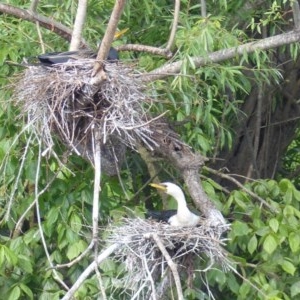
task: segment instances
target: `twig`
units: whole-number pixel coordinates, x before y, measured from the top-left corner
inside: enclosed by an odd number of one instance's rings
[[[143,256],[143,260],[145,269],[147,274],[148,274],[148,278],[150,282],[152,291],[152,300],[156,300],[157,298],[156,292],[155,285],[152,275],[152,273],[154,269],[155,267],[152,269],[152,272],[150,272],[148,265],[147,260],[145,256]]]
[[[35,194],[36,202],[35,200],[36,207],[37,221],[39,229],[40,236],[48,262],[51,268],[53,268],[53,263],[52,263],[50,255],[47,248],[47,244],[45,238],[41,222],[41,219],[39,205],[39,190],[38,192],[39,180],[40,169],[41,159],[41,148],[42,144],[41,140],[38,140],[39,152],[35,179]],[[60,279],[60,277],[55,269],[52,270],[54,277],[53,277],[65,290],[69,289],[67,285]]]
[[[102,277],[97,265],[95,267],[96,278],[97,277],[99,285],[100,291],[101,291],[102,297],[103,300],[107,300],[107,297],[103,283]]]
[[[59,264],[53,267],[57,269],[65,268],[65,267],[69,268],[79,262],[82,258],[86,256],[90,250],[94,247],[94,240],[92,240],[88,247],[78,256],[73,260],[68,263],[64,264]]]
[[[180,279],[177,268],[177,266],[173,261],[160,239],[158,235],[156,233],[152,233],[151,235],[153,239],[156,243],[167,262],[172,272],[176,287],[177,291],[177,299],[180,300],[184,300]]]
[[[277,213],[277,209],[268,204],[266,201],[250,190],[248,189],[242,184],[237,180],[231,176],[227,175],[228,174],[221,173],[215,170],[205,166],[205,167],[202,168],[207,170],[207,171],[220,177],[228,180],[234,183],[240,188],[254,198],[260,202],[272,211]]]
[[[27,208],[21,216],[18,221],[15,227],[13,234],[13,238],[16,237],[21,230],[21,227],[27,214],[35,205],[39,197],[48,190],[49,187],[53,182],[56,178],[61,169],[59,169],[56,173],[48,182],[44,188],[40,191],[39,192],[33,201]]]
[[[21,160],[21,164],[20,164],[18,173],[14,183],[14,185],[9,198],[8,204],[5,215],[4,220],[7,222],[9,218],[12,205],[14,201],[14,197],[17,190],[20,179],[24,166],[25,161],[26,159],[33,133],[31,133],[25,147]]]
[[[175,0],[175,4],[174,15],[172,27],[168,42],[166,48],[166,50],[170,51],[174,43],[175,38],[176,34],[176,32],[178,24],[180,9],[180,0]]]
[[[81,43],[81,38],[84,25],[86,17],[87,5],[87,0],[79,0],[78,3],[77,12],[73,28],[73,31],[70,45],[69,50],[72,51],[78,50]]]
[[[81,285],[91,273],[95,270],[95,266],[100,264],[106,259],[121,246],[119,243],[114,243],[99,254],[96,260],[91,263],[81,274],[77,280],[62,299],[60,300],[70,300]]]
[[[98,242],[99,236],[98,234],[99,230],[98,226],[99,216],[99,201],[100,201],[99,197],[101,189],[100,185],[101,183],[101,156],[100,135],[99,128],[94,125],[92,132],[93,142],[94,164],[94,180],[93,203],[93,208],[92,215],[93,231],[94,251],[95,272],[96,272],[98,280],[100,289],[102,292],[102,281],[98,279],[101,278],[98,268],[97,264],[98,250]]]
[[[30,6],[29,10],[33,12],[37,12],[36,11],[38,4],[39,0],[32,0]]]

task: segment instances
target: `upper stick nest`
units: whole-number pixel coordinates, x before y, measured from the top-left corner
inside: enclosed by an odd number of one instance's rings
[[[144,289],[150,292],[149,289],[153,292],[154,286],[149,287],[151,281],[156,283],[156,288],[158,288],[160,279],[165,276],[164,272],[169,268],[165,258],[153,236],[156,235],[170,255],[173,261],[178,267],[178,273],[186,272],[190,274],[194,273],[195,261],[198,257],[202,263],[202,267],[198,268],[198,271],[205,272],[212,268],[216,262],[222,266],[224,270],[230,269],[230,262],[227,257],[227,253],[222,246],[225,242],[225,239],[220,238],[219,233],[227,230],[229,225],[221,225],[218,227],[213,227],[204,220],[200,221],[200,226],[194,227],[174,227],[167,224],[157,222],[153,220],[145,220],[138,218],[134,219],[125,219],[121,226],[111,225],[108,229],[109,233],[107,241],[113,243],[118,243],[122,245],[118,252],[115,255],[115,259],[124,263],[128,272],[124,285],[128,289],[135,293]]]
[[[25,71],[16,88],[15,96],[17,103],[22,109],[22,114],[28,115],[28,122],[42,140],[47,149],[51,150],[54,143],[52,138],[54,133],[69,147],[77,154],[84,156],[93,161],[94,135],[96,129],[103,149],[109,148],[108,143],[112,144],[118,160],[124,154],[125,146],[121,147],[120,143],[134,147],[138,139],[149,147],[157,144],[151,139],[152,131],[148,125],[151,121],[148,112],[152,100],[145,94],[145,88],[133,70],[121,63],[105,63],[104,68],[108,79],[97,86],[90,84],[90,80],[95,60],[89,59],[82,59],[48,67],[42,66],[29,66]]]

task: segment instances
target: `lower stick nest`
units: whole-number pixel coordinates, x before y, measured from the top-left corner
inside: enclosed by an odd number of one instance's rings
[[[82,59],[48,67],[42,66],[29,66],[23,74],[16,87],[15,97],[17,104],[22,110],[21,115],[26,115],[29,125],[43,141],[46,150],[51,150],[54,144],[53,135],[55,135],[74,152],[87,158],[93,162],[94,131],[97,131],[101,141],[102,161],[106,154],[111,164],[122,159],[126,146],[134,147],[137,139],[149,146],[157,144],[151,139],[152,131],[148,125],[151,121],[148,112],[152,100],[145,94],[145,88],[132,69],[120,63],[108,63],[104,64],[107,79],[97,86],[90,84],[90,79],[95,61],[90,59]]]
[[[175,264],[179,274],[194,274],[196,267],[198,272],[205,272],[211,269],[216,263],[222,266],[224,270],[230,269],[230,263],[226,251],[221,247],[226,240],[219,237],[219,232],[225,232],[228,226],[220,228],[211,227],[205,220],[201,221],[200,226],[194,227],[173,227],[168,224],[161,223],[151,220],[137,219],[125,219],[123,224],[120,226],[113,225],[108,229],[109,233],[108,242],[115,243],[119,243],[121,246],[115,254],[114,259],[124,263],[127,273],[124,280],[124,288],[129,290],[141,299],[147,294],[158,294],[162,292],[164,281],[170,271],[170,267],[165,256],[162,252],[161,245],[165,248],[173,263]],[[195,264],[196,259],[199,259],[197,267]]]

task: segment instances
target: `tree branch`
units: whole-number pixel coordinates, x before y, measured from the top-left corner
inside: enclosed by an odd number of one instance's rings
[[[291,5],[293,14],[294,23],[294,27],[297,31],[298,30],[300,29],[300,11],[299,4],[297,0],[293,0],[295,1],[291,1]]]
[[[79,49],[81,42],[82,31],[83,29],[86,17],[87,5],[87,0],[79,0],[78,3],[77,12],[73,28],[73,32],[69,49],[70,51],[74,51]]]
[[[174,43],[175,38],[178,24],[180,9],[180,0],[175,0],[174,18],[173,19],[172,27],[168,42],[165,50],[170,51]]]
[[[120,244],[116,243],[110,246],[102,252],[102,253],[98,255],[97,260],[92,262],[81,274],[77,280],[73,285],[68,291],[62,299],[63,300],[70,300],[81,285],[86,279],[95,269],[96,266],[100,264],[106,259],[115,251],[121,246]]]
[[[268,204],[266,201],[244,186],[237,180],[231,176],[223,173],[221,173],[213,169],[208,167],[204,167],[207,171],[220,177],[228,180],[234,183],[241,189],[260,202],[264,205],[269,209],[274,212],[278,211],[277,210],[277,209]]]
[[[57,34],[68,41],[72,40],[71,39],[72,34],[72,30],[70,29],[66,26],[49,18],[40,15],[31,11],[26,10],[22,9],[6,4],[1,4],[0,2],[0,12],[14,16],[23,20],[26,20],[34,23],[37,21],[39,22],[41,26]]]
[[[191,58],[196,68],[206,65],[210,63],[219,63],[223,61],[228,59],[235,58],[246,53],[251,53],[257,50],[266,50],[293,43],[299,42],[300,38],[300,30],[294,30],[289,32],[267,38],[257,41],[244,44],[239,46],[221,50],[208,54],[207,57],[197,57]],[[142,79],[145,82],[149,82],[164,78],[171,75],[180,73],[183,61],[178,61],[173,63],[164,65],[144,75]]]
[[[184,300],[180,279],[177,268],[177,265],[175,264],[167,251],[158,235],[156,233],[152,233],[151,235],[153,239],[156,243],[167,262],[167,263],[170,268],[172,272],[176,287],[177,291],[177,299],[180,300]]]
[[[112,44],[117,27],[119,21],[124,8],[126,3],[126,0],[116,0],[110,19],[100,47],[99,48],[96,60],[92,74],[93,79],[91,83],[96,84],[104,80],[107,77],[101,71],[103,68],[103,62],[106,58],[108,55],[111,45]]]

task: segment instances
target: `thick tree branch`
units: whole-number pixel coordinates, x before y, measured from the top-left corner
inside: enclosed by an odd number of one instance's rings
[[[69,49],[70,51],[74,51],[79,49],[81,42],[82,33],[86,17],[87,5],[87,0],[79,0],[78,3],[77,12],[73,28],[73,32]]]
[[[116,0],[107,28],[100,46],[99,49],[97,56],[97,61],[94,66],[92,77],[94,77],[92,81],[93,84],[96,84],[100,82],[106,78],[102,71],[103,67],[103,62],[106,58],[107,57],[116,32],[117,26],[126,3],[126,0]]]
[[[202,66],[206,65],[210,63],[218,63],[228,59],[235,58],[246,53],[251,53],[257,50],[265,50],[275,48],[281,46],[286,45],[300,41],[300,30],[294,30],[289,32],[267,38],[257,41],[244,44],[239,46],[221,50],[208,54],[207,57],[196,57],[192,58],[194,65],[198,68]],[[168,76],[180,73],[181,68],[183,63],[182,61],[178,61],[173,63],[164,65],[143,76],[143,82],[149,82],[164,78]]]
[[[23,20],[26,20],[35,23],[37,20],[41,26],[57,34],[68,41],[71,41],[72,31],[71,29],[70,29],[66,26],[49,18],[40,15],[31,11],[22,9],[6,4],[4,4],[0,3],[0,12],[14,16]],[[86,45],[86,42],[82,44]]]

